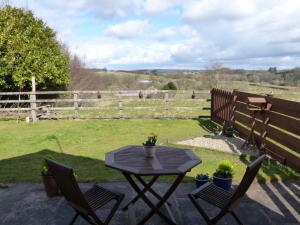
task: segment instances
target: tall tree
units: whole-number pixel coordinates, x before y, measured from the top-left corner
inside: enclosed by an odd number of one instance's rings
[[[70,73],[69,64],[69,59],[67,55],[63,53],[59,43],[55,38],[55,32],[45,24],[42,20],[35,18],[32,12],[23,9],[6,6],[0,10],[0,90],[15,91],[20,89],[25,90],[31,90],[31,76],[36,76],[37,88],[40,90],[55,90],[64,89],[68,87]]]

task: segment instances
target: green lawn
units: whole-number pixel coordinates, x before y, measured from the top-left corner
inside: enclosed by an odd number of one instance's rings
[[[35,182],[40,180],[39,173],[39,165],[42,158],[49,157],[73,167],[80,181],[115,181],[123,179],[122,175],[116,171],[105,167],[104,163],[105,153],[125,145],[136,144],[141,144],[151,131],[158,134],[159,138],[158,143],[164,145],[174,145],[175,142],[210,133],[214,125],[208,121],[160,119],[125,119],[117,120],[111,119],[109,120],[85,120],[77,121],[73,120],[47,121],[40,121],[35,124],[26,124],[22,122],[18,124],[14,121],[0,121],[0,183],[13,182]],[[187,176],[186,180],[190,180],[199,172],[207,172],[211,174],[214,172],[220,160],[227,159],[233,162],[235,166],[235,180],[240,181],[245,169],[246,164],[252,160],[248,157],[242,158],[228,154],[205,149],[191,148],[203,160],[202,164],[192,170]],[[261,181],[279,180],[277,179],[299,181],[300,175],[289,168],[281,165],[275,162],[269,162],[264,164],[258,178]]]
[[[146,117],[150,118],[154,116],[159,117],[165,117],[167,113],[171,116],[176,117],[184,117],[195,118],[199,116],[209,116],[210,112],[210,102],[206,101],[191,101],[177,100],[166,103],[162,101],[140,101],[124,102],[123,105],[122,115],[125,117]],[[78,113],[79,116],[95,116],[118,117],[119,113],[118,106],[118,102],[102,102],[97,104],[97,106],[114,107],[116,108],[114,109],[86,110],[80,110]],[[57,112],[57,115],[62,116],[71,116],[75,114],[74,110],[66,110],[64,111]],[[199,107],[195,109],[172,109],[172,107]],[[135,109],[132,107],[154,107],[152,108],[145,108]],[[166,112],[165,108],[167,106],[171,108]]]

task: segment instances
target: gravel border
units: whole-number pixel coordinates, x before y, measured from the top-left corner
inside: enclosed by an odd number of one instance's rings
[[[204,136],[178,142],[176,144],[186,145],[196,147],[206,148],[229,153],[237,155],[258,155],[259,151],[257,148],[251,147],[246,147],[242,149],[241,148],[244,142],[244,140],[238,137],[229,137],[222,135],[206,135]]]

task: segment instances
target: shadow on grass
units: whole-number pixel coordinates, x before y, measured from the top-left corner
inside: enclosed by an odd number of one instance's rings
[[[300,175],[298,172],[287,166],[283,165],[277,161],[272,159],[266,159],[263,163],[260,170],[260,174],[259,172],[256,178],[258,182],[264,183],[266,182],[266,178],[261,173],[262,171],[265,175],[269,177],[271,182],[276,182],[280,181],[284,182],[288,182],[292,181],[297,183],[300,184]],[[239,158],[241,162],[242,162],[247,165],[248,165],[257,158],[254,156],[249,156],[241,155]]]
[[[198,119],[199,126],[203,128],[206,131],[210,133],[216,134],[220,133],[221,129],[221,127],[215,123],[213,122],[209,119]]]
[[[30,182],[40,182],[40,164],[41,160],[45,158],[49,158],[74,168],[74,170],[78,176],[79,181],[83,182],[96,181],[98,180],[105,181],[123,180],[122,174],[115,170],[105,167],[104,161],[92,158],[85,157],[56,152],[48,149],[45,149],[38,152],[24,155],[12,158],[0,160],[0,183],[7,183]]]

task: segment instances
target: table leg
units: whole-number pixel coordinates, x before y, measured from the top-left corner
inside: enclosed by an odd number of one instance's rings
[[[137,224],[140,225],[144,224],[156,213],[162,218],[169,224],[173,225],[177,225],[175,220],[174,222],[174,216],[169,216],[172,218],[171,219],[165,215],[160,211],[160,209],[168,199],[178,186],[185,176],[185,172],[184,174],[179,174],[173,183],[167,191],[162,197],[156,205],[153,204],[151,200],[148,199],[146,195],[142,191],[134,181],[132,177],[127,173],[123,173],[125,177],[133,188],[150,208],[152,210]],[[172,211],[168,212],[171,213],[171,212]]]
[[[160,176],[155,176],[149,181],[148,185],[147,183],[143,181],[145,183],[141,183],[144,185],[144,189],[140,192],[145,193],[146,193],[149,189],[155,182],[159,177]],[[135,198],[130,201],[123,209],[123,210],[127,210],[130,204],[134,204],[141,196],[140,195],[142,194],[137,194],[137,196],[135,196]]]
[[[159,200],[163,199],[162,198],[160,195],[151,188],[152,184],[151,185],[147,185],[147,184],[140,176],[134,175],[141,184],[145,187],[147,186],[147,191],[148,191]],[[167,204],[170,205],[172,204],[167,201]]]

